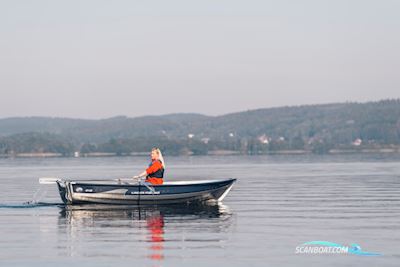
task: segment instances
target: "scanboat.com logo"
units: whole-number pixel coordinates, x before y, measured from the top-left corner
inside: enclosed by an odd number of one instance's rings
[[[362,251],[361,247],[357,244],[351,244],[350,246],[346,246],[331,242],[325,241],[311,241],[302,244],[296,247],[295,253],[298,254],[352,254],[362,256],[379,256],[383,255],[379,253]]]

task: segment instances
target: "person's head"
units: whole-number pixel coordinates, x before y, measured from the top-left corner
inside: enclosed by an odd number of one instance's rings
[[[163,157],[163,156],[160,149],[158,148],[153,148],[151,151],[151,159],[154,160],[160,160],[164,168],[165,168],[165,163]]]
[[[153,148],[151,151],[151,159],[153,160],[157,160],[159,159],[160,151],[158,148]]]

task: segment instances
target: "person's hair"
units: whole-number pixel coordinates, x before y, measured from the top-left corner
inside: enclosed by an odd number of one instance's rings
[[[166,168],[165,163],[161,150],[158,148],[153,148],[152,151],[156,151],[159,156],[159,160],[160,160],[164,169]]]

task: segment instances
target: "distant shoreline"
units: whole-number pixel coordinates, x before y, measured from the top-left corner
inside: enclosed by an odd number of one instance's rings
[[[284,155],[377,153],[400,153],[400,99],[389,99],[377,102],[328,104],[261,109],[228,114],[214,117],[197,114],[174,114],[133,118],[119,117],[101,120],[86,120],[44,117],[16,118],[0,119],[0,156],[5,157],[103,157],[148,155],[152,147],[159,147],[167,155],[255,155],[262,154],[269,155],[280,154]]]
[[[60,153],[28,153],[6,154],[0,154],[0,158],[83,158],[116,157],[125,157],[130,156],[143,157],[148,156],[148,152],[135,152],[122,154],[101,152],[96,152],[94,153],[88,153],[76,155],[63,155]],[[272,151],[249,154],[250,153],[241,153],[240,151],[226,150],[217,150],[215,151],[210,151],[206,154],[202,155],[198,155],[191,153],[185,153],[177,155],[179,156],[232,156],[234,155],[238,156],[261,155],[300,155],[317,154],[307,150],[290,150]],[[400,147],[396,147],[394,148],[379,148],[373,149],[369,148],[353,149],[332,149],[322,155],[358,154],[400,154]]]

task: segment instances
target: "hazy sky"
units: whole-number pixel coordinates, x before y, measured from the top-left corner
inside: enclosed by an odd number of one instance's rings
[[[119,115],[135,116],[181,112],[193,112],[215,115],[257,108],[304,104],[351,101],[364,101],[400,97],[400,0],[329,0],[258,1],[212,0],[190,1],[116,0],[102,1],[98,0],[32,1],[0,0],[0,117],[19,116],[57,116],[81,118],[101,118]]]

